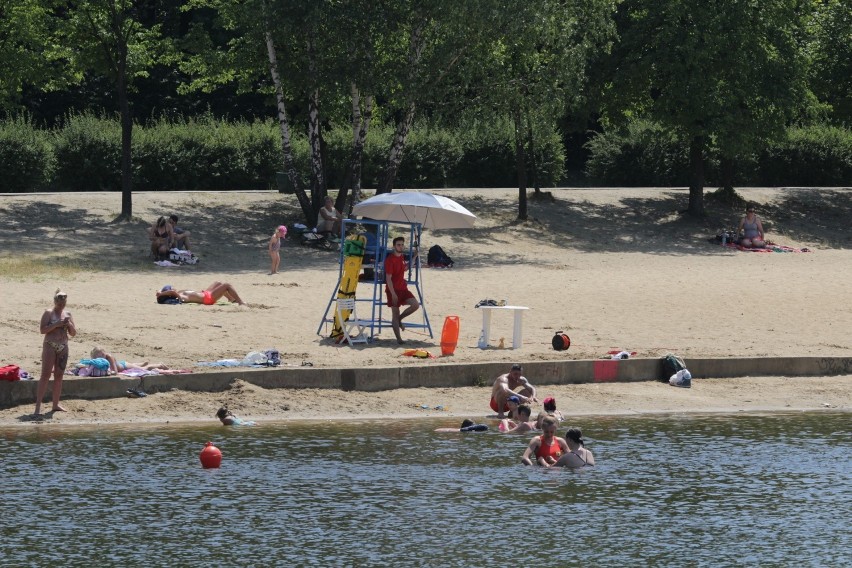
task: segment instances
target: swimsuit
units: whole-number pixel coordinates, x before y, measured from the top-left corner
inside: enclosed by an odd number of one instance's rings
[[[202,292],[203,296],[203,304],[206,305],[212,305],[216,302],[215,301],[212,296],[212,294],[209,290],[205,290]]]
[[[67,346],[67,344],[51,341],[53,340],[45,340],[45,344],[53,348],[57,354],[61,353]]]
[[[57,355],[67,348],[67,341],[66,343],[45,339],[44,344],[48,345],[53,348]],[[59,319],[50,319],[48,325],[49,326],[54,325],[63,320]]]
[[[270,251],[273,252],[278,252],[280,248],[281,244],[281,242],[280,238],[278,238],[273,241],[270,246]]]
[[[758,223],[758,219],[756,215],[753,222],[749,222],[747,218],[744,221],[743,226],[744,234],[744,238],[752,239],[759,236]]]
[[[536,457],[540,458],[552,457],[557,460],[562,454],[562,453],[556,438],[552,438],[551,443],[546,446],[544,440],[544,435],[539,437],[540,442],[539,446],[536,450]]]

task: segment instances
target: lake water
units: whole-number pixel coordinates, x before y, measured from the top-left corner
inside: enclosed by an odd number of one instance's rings
[[[262,424],[256,427],[230,428],[219,426],[24,428],[7,429],[0,438],[0,462],[4,476],[0,538],[0,566],[90,565],[105,566],[248,566],[300,565],[341,566],[476,566],[520,564],[530,566],[852,566],[852,434],[848,412],[767,415],[584,418],[576,423],[583,429],[599,466],[578,472],[521,466],[519,460],[529,438],[496,433],[439,434],[433,428],[456,425],[456,419]],[[198,454],[209,439],[225,454],[221,470],[202,470]]]

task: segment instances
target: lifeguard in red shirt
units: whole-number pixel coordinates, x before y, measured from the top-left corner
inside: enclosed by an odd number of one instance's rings
[[[419,307],[419,302],[408,289],[405,274],[408,268],[407,263],[403,255],[405,241],[404,237],[398,237],[393,240],[393,252],[386,257],[384,266],[386,283],[385,289],[387,300],[387,305],[392,309],[392,328],[399,344],[404,343],[399,332],[405,328],[401,321],[416,311]],[[400,309],[404,305],[408,307],[400,314]],[[416,246],[412,255],[418,255]]]

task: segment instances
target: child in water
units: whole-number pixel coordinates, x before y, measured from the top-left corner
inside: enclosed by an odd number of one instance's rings
[[[255,421],[249,421],[243,420],[235,416],[226,406],[222,406],[216,413],[216,417],[219,418],[223,425],[248,426],[256,425]]]
[[[276,229],[269,242],[268,249],[271,260],[271,268],[270,275],[277,274],[280,263],[280,254],[279,252],[281,244],[281,239],[286,238],[287,230],[286,226],[282,225]]]

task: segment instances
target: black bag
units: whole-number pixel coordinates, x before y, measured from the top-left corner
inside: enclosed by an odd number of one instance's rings
[[[280,358],[280,354],[278,350],[274,349],[269,349],[263,352],[267,359],[266,366],[279,366],[281,362]]]
[[[668,354],[662,358],[661,364],[662,372],[660,378],[661,381],[668,382],[671,376],[679,371],[687,368],[683,359],[673,354]]]
[[[454,262],[439,245],[434,245],[428,250],[427,261],[428,266],[433,267],[453,267]]]

